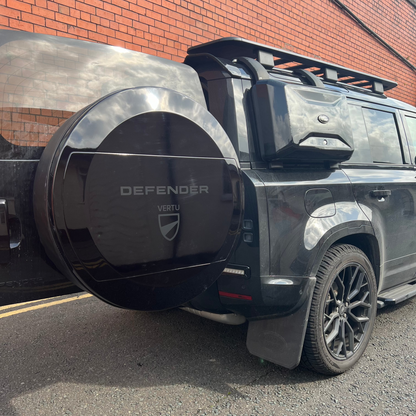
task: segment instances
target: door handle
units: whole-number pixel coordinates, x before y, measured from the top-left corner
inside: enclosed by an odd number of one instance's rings
[[[387,197],[391,195],[391,190],[372,190],[370,193],[372,197],[380,198]]]
[[[0,199],[0,263],[8,263],[10,260],[10,238],[8,222],[8,210],[7,201],[4,199]]]

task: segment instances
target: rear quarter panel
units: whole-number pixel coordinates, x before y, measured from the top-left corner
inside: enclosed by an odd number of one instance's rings
[[[270,275],[285,276],[315,276],[323,256],[328,248],[339,239],[352,234],[364,233],[373,235],[374,233],[370,222],[355,200],[350,181],[342,170],[313,170],[309,168],[304,170],[293,170],[285,169],[270,171],[257,171],[259,178],[264,182],[266,189],[270,236],[269,252],[270,262]],[[308,213],[305,207],[305,192],[315,189],[325,189],[332,193],[333,203],[319,207],[313,212]]]

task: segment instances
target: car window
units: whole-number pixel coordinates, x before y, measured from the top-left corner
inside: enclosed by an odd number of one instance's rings
[[[0,30],[0,154],[3,145],[44,147],[62,123],[85,106],[110,93],[118,90],[146,85],[175,89],[198,101],[199,93],[195,87],[196,83],[190,79],[185,83],[178,75],[178,69],[182,70],[182,64],[161,59],[157,57],[107,45],[103,45],[76,40],[29,33]]]
[[[409,140],[409,144],[413,149],[413,154],[416,154],[416,118],[408,116],[405,117],[405,118],[410,134]]]
[[[373,162],[378,163],[402,164],[403,160],[399,136],[394,114],[389,112],[382,111],[366,108],[362,109]]]
[[[350,105],[348,105],[350,114],[353,137],[354,151],[351,157],[348,162],[366,163],[372,163],[373,161],[370,147],[367,135],[367,132],[361,107]]]

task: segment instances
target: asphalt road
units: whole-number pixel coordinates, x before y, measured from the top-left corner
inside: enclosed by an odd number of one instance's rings
[[[416,300],[410,300],[400,305],[380,311],[370,345],[358,365],[343,375],[331,378],[321,376],[300,368],[290,371],[262,361],[248,353],[245,346],[246,326],[230,327],[206,320],[179,310],[151,314],[115,309],[90,296],[75,300],[71,296],[48,300],[46,304],[67,299],[67,303],[55,303],[46,308],[40,302],[0,310],[0,416],[73,415],[239,415],[416,415]],[[19,311],[35,306],[41,308],[12,315],[8,312]]]

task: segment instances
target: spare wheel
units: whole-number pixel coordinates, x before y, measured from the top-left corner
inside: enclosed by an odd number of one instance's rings
[[[243,194],[241,174],[236,154],[228,137],[220,125],[204,107],[180,93],[162,88],[145,87],[122,90],[104,97],[73,116],[56,132],[44,151],[37,170],[34,191],[35,219],[42,243],[59,270],[79,286],[112,305],[139,310],[160,310],[178,306],[200,294],[216,280],[224,268],[235,246],[240,230],[243,206]]]

